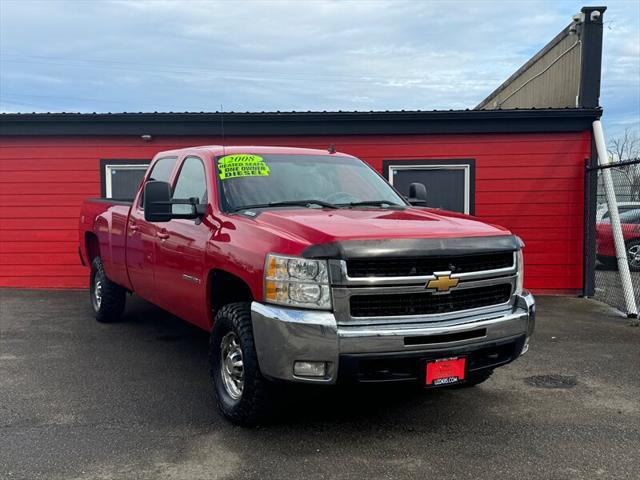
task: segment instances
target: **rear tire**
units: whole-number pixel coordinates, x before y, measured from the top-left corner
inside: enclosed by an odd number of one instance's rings
[[[475,373],[470,373],[466,378],[464,382],[450,386],[455,389],[461,389],[474,387],[488,380],[493,374],[493,370],[488,370]]]
[[[222,414],[234,424],[245,426],[253,426],[265,419],[269,409],[270,390],[268,381],[261,375],[256,352],[252,328],[250,303],[238,302],[223,306],[216,315],[210,339],[210,372],[216,393],[217,405]]]
[[[126,290],[107,278],[100,257],[95,257],[91,263],[90,286],[90,293],[91,303],[96,320],[103,323],[115,322],[121,319],[125,307],[126,297]]]

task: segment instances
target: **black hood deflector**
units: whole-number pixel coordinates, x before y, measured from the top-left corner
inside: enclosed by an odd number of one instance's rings
[[[303,257],[317,259],[346,259],[392,257],[418,257],[451,256],[512,251],[520,250],[524,245],[523,241],[515,235],[502,235],[498,236],[489,236],[435,239],[394,239],[354,240],[334,242],[312,245],[304,249],[302,253]]]

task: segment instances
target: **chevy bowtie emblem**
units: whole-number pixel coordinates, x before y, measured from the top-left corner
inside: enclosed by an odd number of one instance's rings
[[[428,289],[433,289],[439,292],[447,292],[451,289],[456,287],[459,282],[459,278],[451,278],[451,272],[444,273],[433,273],[437,277],[427,282],[426,287]]]

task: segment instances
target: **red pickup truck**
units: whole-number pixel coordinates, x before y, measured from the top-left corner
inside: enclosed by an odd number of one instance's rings
[[[127,293],[134,293],[210,333],[211,374],[221,412],[236,424],[254,424],[266,415],[277,382],[298,382],[329,385],[339,382],[406,382],[428,386],[473,386],[488,379],[494,369],[525,354],[535,321],[535,299],[523,289],[522,241],[503,228],[483,223],[468,216],[425,208],[426,194],[423,184],[412,184],[406,200],[373,169],[354,156],[328,151],[274,147],[206,146],[157,153],[132,203],[92,198],[84,202],[80,218],[80,256],[90,267],[90,299],[98,322],[116,321],[123,313]]]

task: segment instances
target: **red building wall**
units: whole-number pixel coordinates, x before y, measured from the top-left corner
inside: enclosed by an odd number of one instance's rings
[[[476,163],[475,208],[479,219],[507,227],[525,241],[526,286],[536,293],[577,293],[582,289],[584,192],[583,173],[584,159],[591,157],[591,134],[587,131],[579,133],[520,134],[426,135],[315,137],[235,137],[228,143],[297,146],[325,148],[332,142],[338,150],[358,156],[381,171],[383,160],[474,158]],[[146,143],[138,137],[96,137],[5,137],[0,139],[0,287],[43,288],[86,288],[88,273],[79,263],[77,251],[77,229],[80,206],[83,198],[100,196],[100,159],[151,159],[158,151],[186,146],[220,143],[217,137],[162,137]]]

